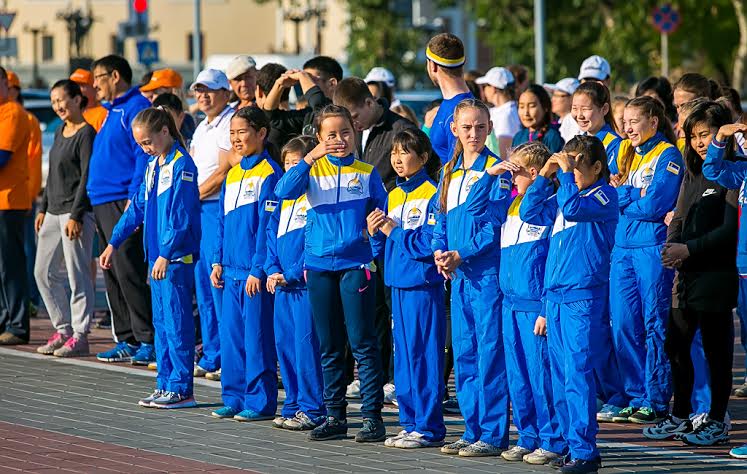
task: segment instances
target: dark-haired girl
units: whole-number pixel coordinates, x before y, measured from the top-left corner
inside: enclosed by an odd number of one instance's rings
[[[265,288],[266,230],[270,217],[277,205],[274,188],[282,172],[265,148],[264,142],[270,130],[269,120],[258,107],[245,107],[236,112],[231,119],[230,138],[234,153],[242,157],[240,162],[229,170],[220,193],[218,224],[212,266],[211,281],[214,287],[223,289],[222,311],[219,328],[222,371],[221,384],[224,407],[213,411],[212,415],[219,418],[232,418],[238,421],[253,421],[273,418],[277,407],[277,367],[273,327],[273,299]]]
[[[542,86],[533,83],[529,88],[520,95],[518,103],[518,114],[523,127],[514,137],[511,146],[515,147],[523,143],[537,141],[542,142],[553,153],[559,152],[563,148],[564,142],[557,129],[552,126],[552,109],[550,96]]]
[[[166,110],[149,108],[140,112],[132,122],[133,138],[147,155],[152,157],[147,165],[143,182],[114,229],[109,244],[100,257],[100,266],[106,270],[110,269],[114,251],[141,225],[144,230],[144,250],[149,265],[156,355],[158,370],[156,389],[151,395],[140,400],[139,406],[171,409],[192,407],[196,405],[193,395],[193,366],[195,347],[195,330],[192,309],[192,296],[194,288],[194,264],[199,258],[199,244],[201,236],[199,194],[196,178],[197,168],[187,152],[174,120]]]

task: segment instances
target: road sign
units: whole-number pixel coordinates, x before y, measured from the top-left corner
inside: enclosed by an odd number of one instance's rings
[[[139,40],[137,43],[138,61],[148,67],[154,63],[159,62],[159,42],[152,40]]]
[[[652,12],[652,21],[655,28],[662,34],[671,34],[675,32],[680,25],[681,21],[681,17],[678,11],[673,8],[670,4],[665,4],[653,9]]]
[[[17,38],[15,37],[2,37],[0,40],[0,57],[17,57],[18,53]]]
[[[0,11],[0,27],[7,33],[16,16],[16,12],[4,11]]]

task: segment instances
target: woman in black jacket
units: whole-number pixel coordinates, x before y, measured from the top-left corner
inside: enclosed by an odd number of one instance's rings
[[[644,430],[644,436],[655,439],[668,439],[678,437],[688,444],[699,445],[711,445],[728,441],[728,430],[724,420],[732,384],[733,330],[732,309],[736,306],[738,285],[735,259],[737,236],[737,193],[705,179],[701,171],[708,146],[720,126],[731,123],[731,115],[726,108],[716,102],[704,102],[694,108],[684,124],[686,173],[681,186],[674,217],[668,231],[667,243],[662,250],[662,261],[665,266],[677,268],[676,293],[679,307],[671,309],[665,346],[672,367],[674,396],[673,412],[663,421]],[[691,350],[692,341],[697,329],[701,331],[703,347],[710,373],[711,403],[708,416],[695,430],[689,419],[694,378]],[[727,148],[731,156],[726,159],[734,159],[734,144]]]

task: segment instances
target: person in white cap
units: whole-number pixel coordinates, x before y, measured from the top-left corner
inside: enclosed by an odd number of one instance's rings
[[[197,127],[192,138],[190,153],[196,165],[201,204],[201,220],[202,236],[200,246],[200,253],[205,256],[212,255],[216,239],[216,233],[219,210],[218,200],[221,187],[230,168],[233,155],[230,140],[230,120],[235,110],[229,105],[231,87],[225,73],[215,69],[207,69],[200,72],[190,88],[194,93],[199,110],[207,116]],[[221,364],[218,319],[221,312],[222,291],[210,285],[210,260],[202,257],[195,266],[196,292],[200,319],[203,348],[203,355],[194,368],[195,376],[202,376],[219,381]]]
[[[552,112],[558,116],[560,125],[559,130],[561,136],[566,143],[575,136],[581,133],[581,131],[571,114],[572,97],[581,82],[575,78],[569,77],[561,80],[554,84],[544,84],[545,89],[551,90]]]
[[[395,77],[391,71],[383,67],[373,67],[368,73],[363,80],[367,85],[372,95],[376,98],[385,98],[390,106],[390,108],[400,105],[400,101],[395,98],[394,94],[396,86],[396,82]]]
[[[581,66],[578,79],[581,83],[592,80],[600,82],[609,88],[610,84],[611,69],[607,60],[601,56],[593,55],[584,60]]]
[[[238,102],[233,105],[236,110],[249,106],[255,105],[255,91],[257,80],[257,75],[256,62],[251,56],[245,55],[240,55],[233,58],[226,68],[226,75],[229,81],[231,88],[238,98]]]
[[[486,101],[491,105],[490,115],[493,126],[493,133],[489,138],[487,144],[489,149],[503,158],[507,159],[513,137],[521,127],[515,96],[515,79],[513,75],[506,67],[493,67],[483,76],[476,79],[476,83],[483,86],[483,93]]]

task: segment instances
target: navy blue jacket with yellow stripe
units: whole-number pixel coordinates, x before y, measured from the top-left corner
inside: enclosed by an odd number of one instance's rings
[[[470,169],[463,169],[463,155],[459,155],[451,174],[447,197],[447,208],[445,213],[440,208],[437,214],[431,251],[457,250],[463,262],[456,270],[456,277],[476,278],[499,273],[500,251],[500,229],[502,222],[499,217],[506,214],[497,209],[508,206],[511,190],[510,181],[502,177],[494,178],[484,171],[498,162],[499,158],[485,147]],[[439,186],[439,197],[442,188]]]
[[[386,192],[380,177],[373,166],[358,160],[352,154],[346,157],[324,156],[311,166],[303,160],[289,170],[277,184],[275,191],[279,199],[296,199],[305,193],[309,203],[305,236],[305,268],[317,271],[337,271],[363,267],[371,264],[373,259],[371,245],[367,234],[366,216],[376,208],[385,209]]]
[[[437,203],[437,185],[428,177],[426,169],[422,169],[408,180],[397,178],[397,186],[389,193],[386,210],[388,216],[398,224],[387,237],[380,231],[372,236],[371,240],[375,258],[384,257],[384,281],[387,286],[398,288],[412,288],[425,285],[441,285],[444,280],[438,273],[431,249],[433,229],[436,223]]]
[[[160,255],[171,262],[193,263],[199,259],[199,252],[201,235],[199,191],[197,183],[197,169],[191,157],[182,147],[175,143],[166,157],[163,165],[158,165],[159,157],[151,157],[146,167],[143,180],[140,185],[138,192],[132,195],[130,204],[115,227],[109,243],[117,249],[139,226],[143,226],[143,242],[147,262],[153,264]]]
[[[267,275],[278,273],[282,274],[287,283],[285,287],[277,286],[278,290],[305,288],[304,267],[305,230],[309,208],[309,204],[305,194],[294,200],[282,200],[271,216],[267,228],[267,256],[264,269]]]
[[[658,133],[643,144],[635,148],[632,163],[625,183],[617,188],[618,198],[621,215],[616,232],[616,246],[624,248],[637,248],[661,245],[666,241],[667,226],[664,222],[665,215],[674,208],[684,174],[684,165],[682,157],[675,145],[668,143],[662,133]],[[625,140],[620,144],[618,159],[632,146],[629,140]],[[642,197],[642,189],[646,190]]]
[[[615,227],[620,217],[616,190],[602,179],[581,192],[575,182],[574,172],[558,172],[560,186],[555,194],[551,181],[540,175],[528,189],[519,209],[521,220],[535,226],[552,226],[544,279],[545,299],[557,303],[566,303],[587,299],[607,297],[610,267],[610,257],[614,242]]]
[[[236,279],[246,279],[250,275],[260,279],[265,277],[264,266],[266,258],[267,225],[277,205],[274,189],[283,172],[266,151],[259,154],[243,157],[239,163],[230,169],[222,187],[219,199],[219,211],[215,250],[211,264],[222,264],[224,277]]]

